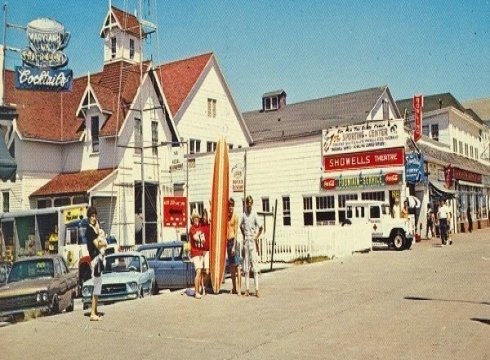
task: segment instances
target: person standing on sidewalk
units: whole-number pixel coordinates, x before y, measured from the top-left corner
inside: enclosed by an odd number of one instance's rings
[[[473,229],[472,212],[471,207],[472,206],[468,205],[467,210],[468,229],[468,231],[471,233]]]
[[[449,207],[446,205],[446,201],[445,200],[441,200],[440,206],[438,212],[438,217],[440,233],[442,243],[442,247],[443,246],[447,245],[448,241],[448,226],[451,215]],[[449,245],[451,245],[453,240],[449,240]]]
[[[200,225],[200,216],[198,212],[194,210],[191,216],[192,223],[189,232],[191,249],[190,253],[191,259],[194,265],[195,269],[195,274],[194,285],[195,291],[194,295],[196,299],[201,299],[201,286],[202,272],[205,267],[204,260],[204,246],[205,238]]]
[[[100,319],[97,311],[98,298],[101,294],[102,288],[102,279],[101,277],[103,269],[103,258],[104,248],[108,245],[103,238],[104,234],[97,218],[97,211],[95,207],[92,206],[87,209],[87,216],[89,225],[86,232],[87,242],[87,248],[91,261],[91,274],[94,286],[93,289],[90,320],[93,321],[97,321]]]
[[[240,250],[241,248],[237,238],[238,232],[238,227],[239,221],[238,216],[234,213],[235,202],[233,198],[229,198],[228,216],[227,239],[227,257],[228,265],[230,269],[230,274],[232,282],[232,294],[236,294],[241,295],[241,252]]]
[[[263,228],[259,223],[256,212],[252,211],[253,199],[251,196],[247,196],[245,202],[246,207],[240,222],[240,228],[244,238],[244,245],[243,243],[244,254],[245,288],[246,286],[245,296],[249,296],[249,280],[251,267],[254,273],[255,296],[259,298],[259,279],[258,275],[259,271],[258,257],[259,248],[258,243],[258,239],[262,232]]]
[[[204,267],[202,271],[201,278],[202,294],[205,295],[206,293],[206,287],[209,282],[210,284],[210,279],[209,275],[210,271],[209,264],[210,239],[210,224],[209,217],[207,209],[204,208],[200,222],[201,230],[203,234],[204,238],[204,245],[203,249],[204,253]]]

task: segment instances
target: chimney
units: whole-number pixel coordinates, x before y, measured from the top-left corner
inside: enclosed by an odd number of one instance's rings
[[[286,106],[286,97],[287,95],[285,91],[281,89],[282,90],[271,91],[273,92],[264,93],[262,96],[262,111],[273,111],[278,110]]]
[[[442,106],[443,102],[441,98],[440,97],[438,103],[439,101],[439,109],[442,109]]]

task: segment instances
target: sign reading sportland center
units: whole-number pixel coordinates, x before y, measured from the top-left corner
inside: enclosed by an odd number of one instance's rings
[[[70,38],[70,33],[65,31],[64,26],[55,20],[46,18],[40,18],[32,21],[27,25],[26,31],[29,44],[29,47],[21,51],[21,57],[23,62],[23,66],[16,66],[16,89],[26,90],[70,91],[72,86],[73,74],[71,69],[59,69],[67,65],[68,59],[62,50],[67,46]]]
[[[333,127],[327,130],[323,130],[322,135],[322,151],[323,155],[340,154],[352,152],[368,151],[381,148],[389,148],[404,147],[403,119],[397,119],[395,120],[369,121],[361,125],[354,125],[339,127]]]

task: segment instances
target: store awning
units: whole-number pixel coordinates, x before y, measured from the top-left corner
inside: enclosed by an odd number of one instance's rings
[[[485,185],[477,183],[465,181],[461,180],[458,180],[458,182],[460,185],[464,185],[468,186],[484,188],[485,186]]]
[[[12,178],[15,173],[17,169],[17,165],[15,161],[12,157],[5,143],[3,136],[0,133],[0,178],[2,181],[6,181]]]
[[[446,188],[443,182],[433,180],[429,182],[430,190],[432,195],[436,197],[443,198],[454,198],[456,194],[456,191]]]

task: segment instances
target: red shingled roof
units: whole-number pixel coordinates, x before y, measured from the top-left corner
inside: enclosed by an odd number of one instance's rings
[[[28,138],[60,142],[74,141],[80,139],[84,127],[84,119],[77,116],[76,111],[79,106],[87,86],[88,77],[86,76],[74,79],[71,92],[59,93],[55,92],[19,90],[15,88],[15,79],[13,71],[7,69],[5,79],[6,99],[7,103],[16,104],[16,110],[18,114],[17,125],[19,132],[23,137]],[[121,127],[127,113],[128,107],[133,101],[140,83],[140,65],[119,61],[105,65],[103,71],[90,76],[90,82],[102,109],[111,113],[100,132],[100,136],[114,136]],[[120,104],[117,108],[119,89],[121,85],[121,92]],[[143,71],[148,70],[149,62],[144,62]]]
[[[175,116],[192,89],[201,75],[205,67],[208,63],[213,55],[213,53],[205,53],[207,54],[200,55],[185,59],[161,65],[156,70],[163,88],[171,113]]]
[[[59,174],[43,186],[30,195],[33,197],[46,196],[64,195],[86,193],[97,184],[108,176],[113,172],[112,168],[108,169],[89,170],[73,173],[69,173]]]
[[[111,9],[118,22],[121,26],[123,30],[132,35],[138,38],[140,37],[140,29],[141,25],[137,17],[129,13],[119,9],[111,5]]]

